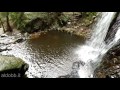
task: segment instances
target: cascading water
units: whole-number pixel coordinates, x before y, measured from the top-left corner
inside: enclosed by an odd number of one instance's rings
[[[84,41],[81,37],[81,39],[73,35],[57,31],[52,31],[45,33],[41,34],[38,38],[26,40],[25,42],[19,43],[13,43],[15,39],[22,37],[23,39],[23,36],[18,34],[7,36],[3,35],[0,39],[0,48],[3,49],[7,48],[11,50],[1,52],[2,55],[13,55],[17,57],[22,58],[25,62],[29,64],[30,67],[26,73],[27,77],[32,78],[53,78],[64,75],[67,77],[72,77],[77,78],[75,77],[86,78],[93,77],[93,74],[95,70],[99,65],[103,57],[106,53],[106,52],[110,50],[114,45],[119,44],[118,42],[120,39],[120,17],[119,13],[113,12],[103,12],[95,25],[90,39],[83,46]],[[78,50],[75,49],[77,45],[81,46],[76,49]],[[71,67],[73,62],[72,72],[71,72]],[[69,73],[70,71],[71,73],[69,74],[71,75],[65,75]],[[75,51],[77,53],[74,53],[74,49]],[[107,38],[107,43],[106,40],[106,36]],[[117,17],[117,19],[115,18],[113,17]],[[77,62],[80,61],[80,63]],[[116,23],[111,23],[114,22]],[[109,35],[107,34],[110,33]],[[78,63],[73,63],[76,62]],[[79,77],[78,75],[79,72]]]
[[[106,41],[104,41],[109,28],[111,23],[115,16],[116,12],[103,12],[102,11],[101,16],[95,26],[93,30],[94,30],[92,35],[90,39],[90,40],[87,41],[85,45],[79,48],[76,52],[78,55],[81,61],[82,62],[85,64],[81,65],[80,64],[80,68],[78,72],[80,78],[89,78],[93,77],[94,70],[97,68],[106,52],[113,46],[115,45],[120,38],[120,27],[117,27],[117,33],[116,33],[114,38],[113,41],[112,41],[107,44],[104,42]]]

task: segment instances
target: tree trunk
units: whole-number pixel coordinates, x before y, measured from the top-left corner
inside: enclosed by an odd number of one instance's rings
[[[5,32],[5,28],[1,19],[0,17],[0,21],[3,28],[4,34]]]
[[[10,25],[9,20],[9,13],[7,11],[6,20],[7,26],[7,30],[6,31],[12,32],[13,31]]]

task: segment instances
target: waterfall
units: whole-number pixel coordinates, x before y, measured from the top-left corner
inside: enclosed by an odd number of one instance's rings
[[[120,38],[120,26],[119,26],[115,29],[117,29],[117,31],[113,40],[107,44],[104,42],[106,41],[104,41],[107,34],[109,28],[116,14],[116,12],[102,12],[100,18],[99,18],[97,23],[95,25],[93,30],[92,35],[90,39],[90,40],[87,41],[86,44],[81,47],[79,47],[79,48],[76,52],[80,59],[80,61],[84,63],[82,66],[81,64],[78,72],[80,78],[92,78],[93,76],[94,71],[99,65],[103,57],[107,51],[117,43]]]

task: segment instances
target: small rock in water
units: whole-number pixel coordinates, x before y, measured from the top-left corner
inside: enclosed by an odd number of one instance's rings
[[[65,75],[64,76],[60,76],[57,78],[70,78],[70,75]]]
[[[78,62],[74,62],[72,66],[72,70],[70,74],[62,76],[57,77],[59,78],[79,78],[78,69],[79,71],[80,65],[84,65],[84,63],[80,61],[76,61]]]
[[[8,49],[8,51],[13,49],[4,48],[6,49],[0,49],[0,52],[7,51]]]
[[[73,69],[79,69],[81,64],[83,67],[85,63],[81,61],[77,62],[74,62],[72,68]]]
[[[13,43],[15,44],[16,43],[20,43],[24,41],[24,39],[22,38],[18,39]]]
[[[7,37],[6,33],[5,35],[1,35],[0,37],[3,38],[3,37]]]
[[[80,67],[80,63],[78,62],[74,62],[72,68],[73,69],[78,69]]]

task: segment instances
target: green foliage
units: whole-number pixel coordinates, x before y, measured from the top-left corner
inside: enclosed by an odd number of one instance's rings
[[[97,14],[97,12],[79,12],[84,16],[92,16]]]
[[[0,24],[3,28],[3,26],[6,21],[7,12],[0,12]],[[2,24],[3,24],[3,25],[2,26]]]
[[[82,16],[82,21],[86,27],[87,26],[90,25],[92,22],[93,24],[93,22],[97,15],[97,12],[80,12]]]
[[[66,25],[69,19],[69,17],[67,17],[67,16],[62,13],[64,12],[49,12],[46,20],[49,20],[49,23],[53,23],[51,24],[55,27],[61,27]]]
[[[10,22],[16,29],[23,29],[24,25],[25,27],[27,17],[24,15],[24,12],[9,12],[9,16]],[[5,25],[6,22],[6,17],[8,12],[0,12],[0,16],[1,20]]]
[[[10,14],[11,20],[13,24],[16,28],[17,29],[23,29],[25,27],[26,23],[26,21],[24,21],[28,18],[24,15],[24,12],[11,12]]]
[[[12,29],[10,25],[9,18],[9,16],[10,12],[0,12],[0,24],[2,27],[4,32],[8,31],[12,31]],[[5,28],[6,28],[6,29],[5,30]]]
[[[24,31],[30,32],[29,33],[38,31],[39,30],[43,31],[43,30],[52,28],[56,28],[61,27],[67,24],[68,18],[62,13],[64,12],[36,12],[32,13],[28,13],[27,16],[28,17],[30,21],[29,20],[28,24],[26,24]]]
[[[65,26],[70,19],[72,19],[70,15],[70,14],[72,15],[74,13],[80,13],[78,14],[82,16],[77,19],[79,20],[86,25],[89,25],[93,20],[96,17],[97,13],[98,12],[9,12],[9,16],[10,25],[12,25],[12,27],[22,31],[26,31],[24,32],[28,31],[26,30],[26,25],[30,27],[27,27],[28,28],[29,28],[28,32],[29,31],[31,30],[33,33],[35,28],[35,30],[39,30],[38,29],[42,30],[50,28],[54,28],[52,27],[56,28]],[[2,27],[7,25],[5,25],[6,23],[6,17],[8,13],[8,12],[0,12],[0,23]],[[32,21],[34,22],[31,21],[37,18],[41,19],[36,22]],[[32,24],[29,24],[30,23]],[[28,24],[30,25],[27,25]]]
[[[70,18],[64,15],[61,15],[59,18],[58,22],[59,26],[65,26]]]
[[[2,20],[6,18],[7,14],[7,12],[0,12],[0,17]]]

